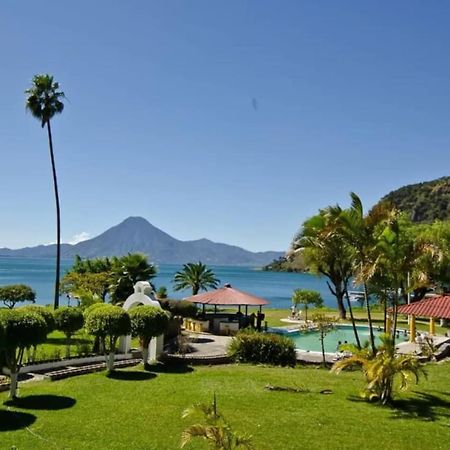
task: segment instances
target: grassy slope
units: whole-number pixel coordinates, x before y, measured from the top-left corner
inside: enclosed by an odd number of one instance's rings
[[[396,449],[447,448],[450,437],[450,364],[429,366],[429,378],[408,394],[403,394],[394,409],[364,403],[355,397],[361,385],[361,375],[355,372],[336,375],[322,369],[308,368],[289,369],[248,366],[229,366],[199,367],[188,373],[158,373],[146,379],[135,379],[147,375],[134,369],[121,372],[123,379],[108,379],[104,372],[56,382],[29,383],[21,388],[21,396],[46,395],[66,396],[75,400],[75,405],[67,409],[51,410],[52,402],[49,398],[37,402],[40,409],[12,409],[36,415],[36,421],[27,429],[0,432],[1,448],[7,449],[14,445],[19,449],[159,449],[178,449],[181,431],[192,421],[180,419],[181,410],[193,403],[211,401],[213,391],[217,393],[220,410],[237,431],[251,433],[254,437],[255,449],[279,450],[306,448],[311,449],[342,448],[385,448]],[[268,391],[263,387],[267,384],[301,386],[311,389],[311,393],[298,394]],[[4,416],[10,412],[1,411],[0,431],[10,427],[12,419]],[[322,395],[317,392],[325,388],[334,390],[332,395]],[[194,442],[189,449],[206,449],[200,442]],[[6,392],[0,395],[0,402],[6,400]],[[53,406],[62,400],[57,397]]]

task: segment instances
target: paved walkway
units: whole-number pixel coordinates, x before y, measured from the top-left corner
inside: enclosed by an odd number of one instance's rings
[[[227,349],[230,342],[232,338],[227,336],[221,336],[204,333],[192,333],[188,335],[190,339],[189,345],[193,352],[187,354],[186,356],[192,355],[194,357],[204,357],[225,356],[227,353]]]

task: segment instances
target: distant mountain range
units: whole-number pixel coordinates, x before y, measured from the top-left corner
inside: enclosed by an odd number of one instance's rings
[[[68,244],[61,244],[61,252],[62,258],[72,258],[76,255],[86,258],[109,256],[120,256],[132,252],[139,252],[149,255],[152,262],[167,264],[180,264],[200,261],[206,264],[215,265],[241,265],[262,266],[283,255],[284,252],[271,251],[254,253],[239,247],[211,241],[207,239],[202,239],[190,241],[181,241],[169,235],[151,224],[142,217],[129,217],[118,225],[114,226],[98,236],[74,245]],[[56,252],[56,244],[16,249],[0,248],[0,256],[45,258],[43,257],[54,257]]]
[[[391,192],[382,198],[379,202],[387,201],[391,202],[399,209],[408,213],[413,222],[432,222],[435,220],[450,220],[450,177],[448,176],[430,181],[414,184],[404,186],[396,190]]]

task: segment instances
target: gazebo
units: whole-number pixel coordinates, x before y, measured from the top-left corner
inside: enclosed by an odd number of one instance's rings
[[[254,325],[255,317],[257,320],[256,328],[261,329],[261,323],[264,318],[264,314],[262,314],[262,307],[269,303],[267,300],[239,290],[227,283],[221,288],[209,291],[183,299],[196,304],[201,304],[203,313],[203,327],[207,328],[211,331],[221,334],[229,334],[236,331],[240,328],[250,325]],[[218,313],[217,306],[230,307],[238,307],[237,313]],[[257,315],[248,315],[248,307],[258,307],[258,311]],[[214,306],[214,314],[206,314],[206,306]],[[245,314],[240,310],[245,306]]]
[[[415,317],[426,317],[430,318],[429,329],[429,335],[435,335],[435,319],[450,319],[450,295],[445,295],[443,296],[438,296],[427,298],[417,302],[399,306],[397,310],[399,314],[405,314],[410,316],[410,341],[415,343],[416,329],[416,324]]]

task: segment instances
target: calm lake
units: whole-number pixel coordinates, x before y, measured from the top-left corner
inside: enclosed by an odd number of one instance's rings
[[[290,308],[292,291],[298,288],[317,290],[321,293],[327,306],[335,307],[335,300],[328,290],[325,279],[309,274],[266,272],[251,267],[225,266],[210,266],[222,284],[229,283],[239,289],[267,299],[270,303],[269,307],[276,308]],[[42,304],[52,303],[54,284],[55,261],[51,259],[20,258],[0,257],[0,285],[22,283],[30,285],[37,292],[37,303]],[[172,276],[183,266],[179,265],[160,264],[158,268],[158,276],[152,280],[156,287],[165,286],[169,292],[169,297],[180,299],[189,295],[190,291],[173,292],[172,287]],[[73,260],[63,260],[61,269],[62,275],[72,266]],[[61,305],[65,302],[65,298],[61,298]]]

